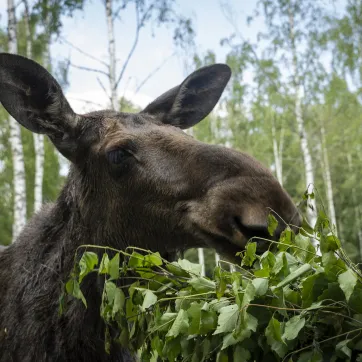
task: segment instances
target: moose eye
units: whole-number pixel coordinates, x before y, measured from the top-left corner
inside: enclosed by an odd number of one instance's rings
[[[129,157],[132,155],[127,151],[123,149],[116,149],[111,151],[110,150],[107,154],[107,157],[108,161],[112,164],[119,165]]]

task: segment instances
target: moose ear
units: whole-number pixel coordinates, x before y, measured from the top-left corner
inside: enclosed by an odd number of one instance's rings
[[[0,102],[12,117],[22,125],[33,132],[48,135],[54,144],[63,155],[71,160],[76,148],[76,140],[75,133],[78,117],[73,111],[62,92],[61,87],[48,71],[38,64],[31,60],[21,56],[5,53],[0,53]]]
[[[193,126],[206,117],[212,110],[220,98],[231,76],[231,69],[225,64],[216,64],[204,67],[197,70],[190,75],[179,85],[169,90],[147,106],[142,112],[159,116],[165,124],[171,124],[180,128],[185,129]]]

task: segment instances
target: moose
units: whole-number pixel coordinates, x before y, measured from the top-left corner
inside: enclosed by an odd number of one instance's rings
[[[301,223],[300,215],[291,198],[268,169],[249,155],[218,145],[211,145],[200,142],[183,131],[204,119],[214,109],[231,77],[231,70],[226,64],[215,64],[197,69],[181,83],[160,96],[140,112],[134,114],[105,110],[80,115],[73,111],[57,81],[39,64],[22,56],[5,53],[0,53],[0,102],[13,118],[30,131],[46,135],[61,154],[69,160],[71,165],[67,180],[56,201],[45,205],[32,217],[15,242],[0,252],[0,362],[87,361],[134,361],[136,357],[119,345],[112,345],[110,355],[104,351],[104,327],[99,311],[101,292],[98,277],[87,275],[82,284],[82,290],[88,302],[87,309],[78,300],[70,300],[65,313],[59,317],[58,310],[62,286],[72,270],[76,250],[80,245],[94,244],[123,249],[130,245],[158,251],[166,258],[172,258],[175,252],[194,247],[212,248],[231,261],[252,236],[258,238],[258,246],[262,251],[266,244],[262,239],[269,238],[267,220],[269,213],[274,212],[279,224],[273,236],[277,239],[288,223],[297,230]]]

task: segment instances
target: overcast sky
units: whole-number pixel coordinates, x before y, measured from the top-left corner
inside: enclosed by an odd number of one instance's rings
[[[184,66],[181,58],[176,56],[170,59],[155,76],[151,78],[135,96],[134,91],[139,83],[154,69],[173,53],[175,49],[172,39],[172,31],[164,27],[156,28],[152,37],[150,26],[142,30],[137,48],[131,60],[119,89],[119,95],[124,94],[138,104],[143,106],[162,93],[182,81],[186,75]],[[234,30],[225,18],[221,11],[219,0],[178,0],[177,8],[181,14],[192,18],[195,27],[197,48],[200,53],[210,49],[216,52],[218,61],[222,62],[227,49],[220,46],[220,39],[229,36]],[[107,33],[105,13],[103,2],[99,0],[94,0],[86,4],[84,12],[77,12],[73,18],[64,19],[62,35],[69,42],[100,59],[107,61]],[[81,111],[85,104],[75,99],[85,99],[107,106],[107,97],[97,81],[98,75],[106,86],[108,81],[104,76],[72,68],[69,75],[70,86],[67,90],[66,94],[76,111]],[[132,45],[135,33],[135,12],[134,7],[130,6],[127,10],[121,13],[122,21],[116,21],[115,34],[118,71],[119,71]],[[71,61],[77,65],[101,69],[101,65],[79,53],[68,45],[58,40],[52,43],[51,51],[52,59],[59,59],[71,56]],[[252,27],[248,28],[245,21],[247,15],[251,13],[255,5],[255,0],[236,0],[233,5],[240,20],[240,27],[245,37],[253,39],[257,31],[262,30],[263,24],[262,20],[258,20]],[[8,0],[0,0],[1,27],[6,27],[7,17],[6,8]]]
[[[124,94],[138,105],[143,106],[162,93],[182,81],[186,75],[182,59],[176,56],[170,59],[155,76],[150,79],[138,93],[134,94],[138,84],[154,69],[173,53],[175,49],[172,39],[172,31],[164,27],[156,28],[153,37],[150,26],[142,29],[139,42],[118,90],[120,96]],[[177,0],[177,8],[180,13],[193,19],[196,36],[197,51],[201,54],[211,48],[216,53],[218,62],[224,61],[228,48],[220,46],[220,40],[233,32],[233,28],[221,11],[220,0]],[[63,24],[62,37],[76,46],[98,58],[107,61],[107,31],[104,5],[102,0],[86,1],[85,11],[76,13],[73,18],[63,18]],[[75,111],[80,112],[101,107],[87,105],[78,99],[91,101],[106,107],[108,102],[107,97],[98,82],[98,76],[107,87],[107,79],[102,75],[71,68],[69,76],[70,84],[66,94]],[[115,33],[118,73],[134,41],[135,29],[135,11],[132,5],[121,14],[121,21],[116,21]],[[234,15],[238,20],[238,26],[245,39],[255,40],[258,32],[266,30],[261,17],[252,23],[249,28],[246,24],[246,17],[251,14],[256,4],[257,0],[236,0],[231,1],[234,11]],[[56,60],[71,56],[71,60],[74,64],[89,67],[102,69],[100,64],[86,57],[58,39],[53,42],[51,49],[52,58]],[[8,0],[0,0],[1,27],[6,27],[7,17],[6,8]],[[330,0],[324,0],[325,3],[330,5]],[[22,10],[20,5],[18,11]]]

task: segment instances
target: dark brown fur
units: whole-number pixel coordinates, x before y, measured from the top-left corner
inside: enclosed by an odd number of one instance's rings
[[[299,214],[290,198],[268,170],[250,156],[222,147],[201,143],[181,131],[199,122],[213,109],[230,77],[228,66],[218,64],[200,69],[191,75],[180,85],[165,93],[138,114],[133,114],[104,111],[81,115],[75,114],[64,97],[58,83],[39,65],[25,58],[2,53],[0,57],[0,102],[15,119],[30,130],[48,135],[57,148],[72,164],[68,179],[56,202],[44,206],[42,210],[32,218],[15,243],[0,252],[0,361],[38,361],[133,361],[129,353],[113,345],[110,356],[104,352],[104,326],[99,315],[100,292],[103,282],[95,277],[86,278],[82,288],[89,305],[86,310],[80,302],[72,300],[65,314],[59,319],[58,306],[62,283],[69,275],[77,246],[84,244],[101,244],[123,249],[129,245],[152,249],[168,256],[178,250],[199,246],[215,248],[221,254],[232,259],[251,236],[267,237],[267,215],[272,208],[281,222],[275,236],[286,226],[281,220],[300,225]],[[114,164],[110,152],[115,149],[126,151],[120,163]]]

